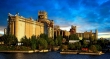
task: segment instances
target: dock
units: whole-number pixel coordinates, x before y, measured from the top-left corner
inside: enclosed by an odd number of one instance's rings
[[[99,52],[96,53],[92,52],[77,52],[67,51],[63,51],[59,53],[62,54],[78,54],[91,55],[101,55],[105,53]]]

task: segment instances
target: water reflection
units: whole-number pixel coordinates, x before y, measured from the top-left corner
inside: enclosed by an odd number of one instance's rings
[[[16,58],[14,59],[25,59],[25,58],[23,53],[16,53],[14,57]]]
[[[110,59],[110,54],[108,54],[108,53],[100,56],[96,56],[84,55],[78,55],[80,54],[73,55],[75,54],[67,55],[61,55],[60,53],[56,52],[49,52],[47,53],[28,53],[30,54],[26,53],[0,53],[0,59]]]

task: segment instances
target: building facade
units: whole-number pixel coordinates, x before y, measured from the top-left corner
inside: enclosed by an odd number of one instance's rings
[[[98,39],[98,30],[95,30],[94,34],[91,29],[90,33],[89,31],[88,33],[87,31],[83,33],[77,33],[76,30],[76,26],[73,26],[72,24],[70,31],[71,34],[76,34],[79,38],[81,40],[84,38],[88,39],[93,36],[95,39]]]
[[[61,30],[59,26],[55,25],[57,26],[54,26],[54,36],[56,37],[60,35],[64,37],[67,36],[65,37],[69,37],[70,33],[70,32],[65,30]]]
[[[25,18],[21,16],[20,17],[18,13],[15,15],[11,15],[9,12],[8,17],[8,23],[7,30],[7,34],[11,34],[16,36],[18,39],[18,41],[20,41],[22,37],[27,36],[25,37],[29,38],[33,35],[40,36],[38,35],[45,33],[46,35],[47,33],[49,37],[54,37],[53,33],[54,35],[54,28],[53,30],[54,22],[51,20],[47,19],[47,13],[44,11],[39,11],[38,14],[38,19],[36,21],[31,18]]]
[[[62,30],[61,30],[59,26],[54,26],[54,21],[53,20],[49,20],[47,16],[47,13],[44,11],[39,11],[38,14],[38,19],[36,20],[31,19],[33,18],[24,18],[23,16],[19,16],[19,13],[15,14],[17,15],[11,15],[9,12],[8,17],[8,24],[7,29],[4,30],[4,33],[7,34],[11,34],[16,36],[18,40],[19,41],[20,41],[22,37],[27,36],[25,37],[29,38],[33,35],[36,35],[36,37],[39,36],[39,35],[44,33],[48,35],[48,37],[54,38],[55,37],[59,36],[60,35],[64,37],[68,37],[73,34],[76,34],[79,38],[80,39],[85,38],[89,39],[89,37],[94,36],[97,40],[98,38],[98,30],[96,30],[94,34],[92,31],[88,32],[87,31],[83,33],[77,33],[77,31],[76,26],[73,26],[72,24],[70,31]]]
[[[54,31],[54,35],[55,37],[59,35],[64,36],[62,37],[67,36],[69,37],[69,35],[76,34],[79,38],[81,40],[84,38],[88,39],[92,36],[94,36],[96,40],[97,38],[98,40],[98,30],[95,30],[95,33],[91,32],[93,31],[87,32],[87,31],[83,33],[78,33],[76,30],[76,26],[74,26],[72,25],[70,29],[70,31],[62,30],[61,30],[59,26],[55,26]]]

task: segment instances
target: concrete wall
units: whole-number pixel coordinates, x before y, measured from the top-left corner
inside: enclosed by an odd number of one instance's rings
[[[38,22],[33,20],[24,18],[19,16],[10,16],[9,20],[10,20],[8,24],[10,32],[9,30],[9,34],[11,34],[15,35],[18,39],[19,42],[23,36],[24,38],[25,34],[27,38],[31,38],[32,35],[36,35],[37,36],[43,33],[44,33],[44,27],[43,23]],[[15,17],[13,18],[10,17]],[[14,21],[13,22],[13,20],[14,20]]]
[[[25,22],[19,20],[23,20],[24,19],[19,19],[18,24],[18,36],[17,37],[19,42],[21,38],[25,36]]]

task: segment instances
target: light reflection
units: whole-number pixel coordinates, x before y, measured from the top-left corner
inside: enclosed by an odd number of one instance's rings
[[[16,53],[15,55],[15,59],[25,59],[24,56],[24,54],[22,53]]]

